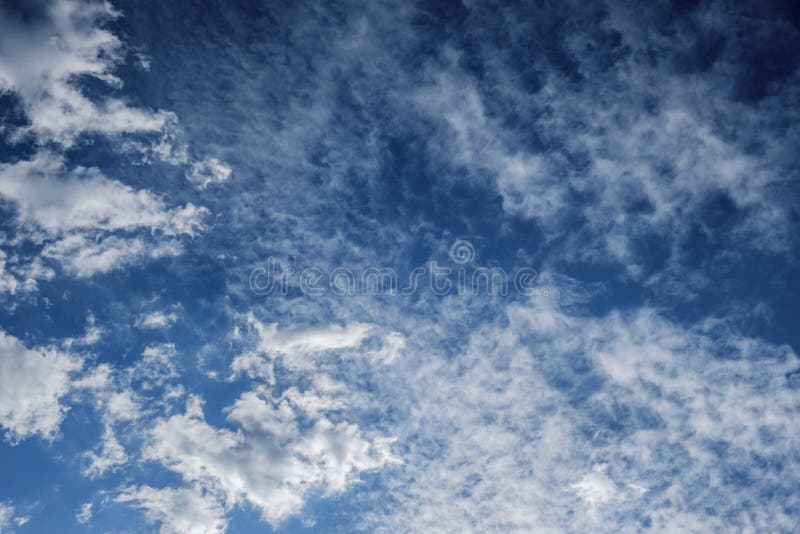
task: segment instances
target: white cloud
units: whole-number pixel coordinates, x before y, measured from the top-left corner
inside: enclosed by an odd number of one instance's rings
[[[740,231],[767,230],[769,238],[759,244],[768,248],[781,248],[780,226],[787,216],[784,204],[768,198],[781,177],[766,161],[750,155],[721,137],[684,95],[686,89],[664,75],[664,91],[659,113],[645,113],[630,101],[639,98],[653,79],[624,79],[625,88],[603,99],[592,98],[596,87],[577,92],[555,76],[538,94],[530,96],[527,105],[544,111],[537,124],[547,135],[563,144],[561,149],[544,153],[513,151],[515,136],[486,115],[483,98],[469,77],[456,71],[437,75],[433,86],[419,90],[415,98],[421,109],[441,119],[449,129],[435,139],[438,154],[468,168],[469,175],[480,176],[481,171],[488,172],[503,199],[504,209],[513,214],[539,219],[547,232],[554,235],[563,230],[564,216],[578,207],[597,233],[607,240],[603,251],[628,264],[637,260],[628,243],[646,232],[674,231],[689,216],[695,216],[706,200],[721,192],[728,194],[737,208],[754,212]],[[575,153],[589,158],[589,167],[573,173],[568,164]],[[573,190],[597,199],[584,207],[569,196]],[[652,208],[637,214],[627,211],[633,202],[648,202]],[[575,131],[576,122],[585,126]]]
[[[358,426],[344,422],[335,423],[321,413],[305,409],[310,404],[319,404],[316,392],[308,392],[299,395],[299,401],[290,398],[272,399],[268,391],[260,389],[243,394],[228,410],[228,420],[240,427],[237,431],[213,427],[204,420],[201,403],[196,397],[190,398],[185,413],[159,420],[152,430],[149,442],[143,453],[144,458],[157,461],[181,475],[189,483],[200,483],[222,494],[229,506],[244,499],[260,510],[264,519],[276,524],[300,510],[307,492],[313,489],[323,490],[327,494],[341,492],[356,481],[360,472],[379,468],[392,459],[386,439],[364,437]],[[299,417],[307,418],[308,428],[301,429],[297,422]]]
[[[30,518],[27,516],[19,516],[15,514],[15,508],[11,502],[0,502],[0,532],[4,532],[13,526],[22,526],[29,522]]]
[[[173,343],[161,343],[147,346],[138,360],[131,366],[121,369],[105,363],[91,368],[72,384],[73,389],[86,394],[85,399],[92,403],[103,425],[103,434],[94,448],[83,453],[84,466],[81,472],[85,477],[96,478],[124,467],[131,460],[126,448],[139,445],[144,423],[154,415],[165,410],[172,411],[175,401],[184,394],[182,388],[173,386],[170,381],[180,375],[174,362],[176,351]],[[162,394],[159,396],[153,393],[160,390]]]
[[[592,318],[558,306],[554,301],[538,296],[527,303],[511,305],[495,325],[485,324],[470,334],[466,345],[445,356],[426,342],[439,336],[435,328],[422,326],[415,331],[416,344],[379,380],[382,398],[402,414],[390,431],[403,447],[402,466],[384,474],[396,500],[391,514],[375,513],[366,524],[368,529],[435,531],[446,525],[448,530],[493,532],[637,530],[644,517],[658,530],[677,528],[691,531],[706,523],[717,529],[790,530],[793,518],[778,501],[753,505],[752,494],[786,491],[800,481],[800,474],[781,468],[785,456],[792,455],[798,428],[798,395],[786,378],[800,368],[800,360],[790,348],[731,334],[731,330],[711,321],[690,329],[669,321],[650,308]]]
[[[13,515],[14,509],[10,504],[6,503],[0,503],[0,531],[6,527]]]
[[[9,255],[3,251],[0,251],[0,293],[7,293],[13,295],[20,291],[28,292],[37,290],[39,280],[51,280],[55,274],[52,269],[44,265],[40,258],[35,258],[31,260],[24,259],[15,254]]]
[[[787,231],[791,214],[791,192],[786,183],[788,138],[771,133],[796,121],[796,113],[787,111],[796,97],[789,81],[775,90],[777,95],[756,108],[731,99],[731,79],[742,37],[733,37],[716,67],[698,77],[676,73],[672,59],[706,32],[725,32],[716,25],[727,17],[715,3],[697,9],[696,26],[676,20],[675,37],[668,40],[623,3],[610,3],[607,13],[590,17],[588,26],[584,8],[567,3],[563,9],[577,27],[563,35],[565,57],[582,81],[552,64],[546,54],[530,54],[524,66],[485,32],[481,4],[468,6],[474,20],[464,28],[476,43],[475,57],[446,46],[427,70],[427,82],[410,93],[417,109],[439,126],[428,141],[432,155],[452,165],[446,175],[493,187],[500,195],[507,213],[537,220],[548,238],[562,237],[567,243],[560,252],[569,259],[622,262],[636,280],[652,275],[644,265],[649,258],[641,253],[642,240],[659,241],[672,257],[662,268],[680,270],[681,247],[696,228],[732,248],[786,253],[792,238]],[[731,229],[706,224],[710,204],[721,199],[731,204]],[[537,23],[521,17],[513,23],[509,18],[501,33],[513,43],[520,34],[536,34]],[[624,45],[614,51],[614,68],[607,68],[610,51],[601,38],[616,33]],[[540,85],[534,92],[520,84],[520,69],[538,74]],[[464,61],[478,59],[485,72],[480,78],[463,67]],[[753,24],[766,34],[781,22],[765,19]],[[564,16],[543,8],[541,21]],[[664,55],[658,62],[649,59],[653,49]]]
[[[87,502],[81,505],[81,509],[75,517],[75,520],[80,524],[85,525],[89,523],[93,515],[93,502]]]
[[[131,370],[131,377],[142,382],[142,389],[150,389],[154,387],[161,386],[166,382],[179,376],[175,361],[177,352],[174,343],[163,343],[161,344],[154,344],[147,346],[143,352],[142,357]]]
[[[406,350],[408,343],[408,339],[402,334],[398,332],[390,332],[381,337],[381,342],[380,347],[376,350],[366,352],[365,354],[371,362],[378,364],[379,363],[387,364],[392,362]]]
[[[99,342],[106,331],[105,329],[96,325],[96,320],[93,313],[89,312],[87,316],[87,326],[83,336],[76,338],[71,337],[62,341],[62,346],[70,350],[74,345],[82,346],[90,346]]]
[[[6,262],[7,254],[0,249],[0,293],[8,292],[12,294],[16,292],[20,285],[19,281],[14,275],[6,270]]]
[[[663,234],[666,239],[682,240],[694,224],[699,224],[707,202],[722,194],[726,195],[734,207],[748,215],[735,230],[735,235],[741,238],[758,235],[763,239],[738,239],[736,243],[749,242],[755,249],[782,250],[787,236],[780,231],[788,214],[783,203],[773,195],[781,179],[780,172],[769,162],[754,156],[722,137],[707,120],[683,94],[684,88],[671,81],[665,83],[665,95],[657,113],[641,113],[630,107],[627,99],[601,105],[582,93],[566,96],[560,87],[547,88],[546,97],[554,112],[544,125],[554,132],[559,131],[566,140],[566,151],[587,155],[591,162],[584,175],[572,177],[571,186],[596,197],[595,201],[583,211],[594,231],[605,237],[605,251],[623,263],[633,264],[640,260],[631,244],[649,233]],[[579,113],[587,127],[578,132],[571,132],[568,123]],[[638,213],[629,208],[637,202],[644,208]],[[628,80],[635,84],[652,82],[648,80]]]
[[[108,2],[81,2],[70,0],[57,0],[46,4],[46,15],[27,20],[4,10],[0,11],[0,32],[3,36],[3,52],[0,56],[0,89],[15,91],[22,99],[26,113],[31,122],[29,129],[43,141],[55,141],[69,147],[82,132],[99,132],[110,135],[126,132],[158,132],[174,119],[174,115],[162,111],[156,112],[131,108],[122,99],[110,97],[100,102],[94,102],[82,94],[76,80],[82,76],[91,76],[118,88],[122,82],[112,74],[113,68],[123,59],[123,47],[118,38],[108,31],[99,27],[99,23],[119,16]]]
[[[161,523],[160,533],[165,534],[209,534],[225,532],[227,525],[224,509],[213,495],[205,491],[198,485],[179,488],[163,488],[159,489],[148,486],[130,487],[124,489],[116,498],[116,502],[133,503],[144,512],[145,518],[151,523]]]
[[[797,359],[791,352],[757,340],[723,339],[714,332],[674,324],[648,309],[593,318],[540,301],[512,307],[496,322],[462,337],[463,325],[435,306],[414,308],[414,314],[433,325],[410,338],[353,320],[353,316],[401,318],[365,299],[346,312],[332,304],[340,323],[324,325],[329,317],[305,302],[277,303],[281,310],[323,322],[322,326],[281,327],[252,320],[256,343],[233,361],[233,371],[271,378],[271,360],[283,360],[293,373],[307,372],[301,386],[276,391],[255,387],[227,408],[227,424],[205,416],[194,398],[183,414],[168,411],[155,421],[143,455],[177,472],[189,485],[177,488],[130,487],[118,499],[138,506],[165,531],[222,531],[225,512],[237,503],[252,503],[273,523],[300,509],[310,492],[338,492],[352,487],[361,472],[388,464],[388,445],[345,418],[350,395],[364,397],[318,371],[319,361],[358,353],[373,363],[392,362],[393,368],[369,367],[369,382],[388,416],[380,422],[399,434],[406,464],[390,469],[383,480],[397,500],[374,521],[386,531],[610,531],[621,525],[637,531],[644,515],[660,530],[793,528],[787,513],[798,477],[792,465],[773,469],[792,448],[798,397],[784,386],[786,374],[796,371]],[[452,69],[434,77],[430,87],[414,95],[418,108],[442,121],[430,145],[468,175],[494,183],[508,213],[539,219],[551,235],[562,231],[560,216],[573,207],[571,192],[593,198],[579,213],[597,246],[576,248],[592,258],[610,256],[626,263],[636,278],[646,271],[638,262],[635,241],[650,231],[683,233],[686,221],[719,189],[749,216],[741,231],[765,228],[769,247],[778,248],[784,212],[771,210],[760,193],[771,187],[774,173],[767,159],[746,152],[710,120],[719,108],[704,116],[686,95],[698,89],[661,86],[658,77],[606,85],[601,73],[589,72],[583,90],[546,71],[540,95],[529,94],[519,112],[537,110],[535,127],[552,135],[540,152],[519,141],[520,134],[503,124],[485,90],[495,90],[488,64],[486,81],[473,81]],[[24,220],[46,243],[44,257],[55,259],[79,277],[107,271],[152,255],[178,253],[180,235],[195,235],[176,219],[194,218],[146,191],[138,191],[83,169],[66,172],[58,162],[55,172],[6,182]],[[271,138],[270,148],[255,157],[294,169],[309,164],[307,151],[318,144],[331,181],[376,174],[384,146],[375,124],[363,120],[355,143],[335,112],[338,95],[324,73],[305,104],[293,104]],[[125,377],[146,389],[176,377],[174,345],[150,345]],[[282,216],[298,229],[273,238],[283,250],[298,250],[300,239],[314,252],[331,259],[347,240],[339,235],[321,240],[291,205]],[[105,423],[142,410],[135,395],[123,391],[107,376],[98,396]],[[108,426],[102,443],[91,454],[90,475],[124,462],[124,434]],[[185,176],[202,188],[230,179],[228,167],[213,158],[194,164]],[[51,126],[33,122],[43,139],[57,138],[67,145],[85,127],[63,120]],[[626,103],[634,86],[633,97],[654,86],[666,95],[652,115]],[[188,157],[166,133],[151,153],[176,164],[188,164]],[[362,33],[345,31],[353,49],[377,49],[372,27],[366,22]],[[141,328],[169,327],[174,315],[160,312],[139,318]],[[760,491],[786,494],[787,507],[750,501]],[[14,257],[0,269],[0,288],[18,291],[7,276],[18,276]],[[620,205],[643,199],[653,206],[640,213],[621,213]],[[668,184],[660,174],[662,165],[670,164],[677,177]],[[735,476],[753,479],[745,490],[725,481]],[[372,83],[365,92],[352,87],[355,102],[375,92]],[[578,174],[566,162],[577,155],[585,159]],[[109,111],[95,103],[77,116]],[[296,202],[322,202],[303,193]],[[707,507],[720,512],[713,519],[703,512]],[[85,380],[102,382],[100,371]]]
[[[42,252],[43,257],[54,259],[63,265],[66,270],[78,276],[90,276],[96,273],[102,273],[145,258],[155,258],[179,254],[181,246],[174,238],[181,235],[195,236],[196,232],[203,229],[202,219],[208,211],[190,204],[169,209],[161,198],[146,190],[137,190],[105,177],[96,169],[78,168],[67,171],[60,157],[41,152],[34,159],[0,166],[0,195],[14,202],[19,211],[19,220],[35,236],[48,241]],[[142,237],[129,235],[136,231],[157,234],[155,243],[146,243]]]
[[[27,348],[16,338],[0,331],[0,419],[0,423],[6,430],[6,437],[12,441],[19,441],[37,433],[45,439],[52,439],[57,430],[67,408],[59,401],[70,391],[72,375],[81,369],[84,361],[77,356],[48,347]]]
[[[138,327],[146,329],[164,329],[169,327],[169,326],[177,321],[178,317],[177,313],[173,312],[166,313],[162,311],[155,311],[155,312],[144,314],[137,319],[136,324]]]
[[[81,235],[70,235],[46,246],[41,256],[58,261],[66,271],[79,277],[87,277],[100,273],[104,273],[124,266],[133,263],[145,254],[145,246],[143,240],[137,238],[129,239],[110,237],[95,242]]]
[[[491,183],[495,184],[502,196],[504,208],[511,213],[550,221],[559,217],[567,202],[567,192],[557,171],[558,167],[549,158],[533,153],[518,151],[508,147],[504,139],[504,133],[486,113],[481,95],[469,78],[444,72],[436,74],[433,85],[416,91],[414,101],[423,111],[440,119],[447,127],[447,132],[436,138],[432,143],[435,153],[466,167],[471,178],[488,174]]]
[[[123,465],[127,462],[128,457],[123,446],[118,441],[111,426],[106,424],[104,431],[99,451],[89,451],[84,455],[89,464],[81,471],[82,475],[91,478],[95,478],[103,475],[108,471]]]
[[[581,480],[571,485],[570,488],[573,491],[592,508],[607,503],[616,497],[618,489],[614,482],[608,478],[605,473],[606,466],[602,465],[595,467],[593,471],[584,475]]]
[[[284,365],[296,369],[310,369],[314,367],[314,357],[323,352],[356,349],[371,335],[377,331],[375,325],[357,322],[340,325],[335,324],[312,327],[299,327],[279,329],[277,323],[263,324],[251,314],[247,317],[247,325],[255,331],[257,338],[256,348],[236,357],[231,366],[234,373],[244,372],[254,376],[271,376],[271,365],[260,356],[266,354],[269,358],[282,357]],[[392,349],[401,350],[400,339],[392,338],[385,347],[387,352],[382,355],[387,358],[392,356]]]
[[[102,175],[97,169],[80,167],[67,171],[61,158],[52,154],[40,153],[34,159],[0,166],[0,194],[18,205],[21,221],[36,226],[51,235],[61,235],[76,230],[124,231],[145,228],[170,236],[185,234],[192,235],[203,226],[200,220],[204,210],[188,204],[180,208],[168,209],[161,198],[146,190],[137,190]]]
[[[30,134],[43,148],[29,160],[0,165],[0,195],[15,203],[28,236],[44,245],[41,255],[27,265],[14,265],[13,274],[6,274],[4,265],[0,265],[0,291],[15,292],[20,285],[27,290],[36,289],[36,280],[53,274],[41,265],[41,258],[55,260],[71,275],[87,277],[142,261],[181,253],[180,235],[195,236],[203,227],[202,220],[208,210],[190,205],[168,208],[162,198],[146,190],[137,190],[104,176],[96,169],[81,168],[67,169],[61,157],[52,153],[73,145],[82,133],[98,133],[113,137],[125,133],[149,133],[160,139],[156,145],[140,140],[120,140],[120,148],[138,147],[144,155],[152,154],[166,161],[182,165],[188,162],[185,146],[179,141],[174,113],[133,108],[114,96],[93,100],[84,95],[81,84],[86,77],[94,77],[116,88],[123,83],[111,73],[125,57],[124,45],[102,24],[121,15],[107,2],[84,2],[72,0],[58,0],[42,5],[42,12],[30,17],[19,16],[13,7],[0,8],[0,32],[3,36],[3,49],[0,55],[0,90],[13,92],[19,97],[30,124],[12,131],[12,139],[23,139]],[[207,165],[215,178],[224,176],[224,166],[215,160]],[[143,238],[145,233],[156,237],[154,243]]]
[[[137,433],[136,422],[147,413],[146,399],[141,398],[130,386],[126,376],[107,364],[101,364],[87,371],[80,379],[73,382],[74,388],[87,394],[103,426],[103,432],[99,441],[92,450],[88,450],[83,453],[83,467],[80,474],[89,478],[97,478],[122,468],[128,463],[129,456],[125,448],[124,441]],[[119,441],[123,437],[123,443]]]
[[[344,325],[328,325],[320,327],[315,327],[284,330],[279,331],[275,323],[265,326],[254,323],[259,330],[260,338],[259,348],[266,352],[290,355],[301,353],[312,353],[358,347],[373,329],[373,325],[361,323],[352,323]]]
[[[131,387],[128,374],[120,372],[109,364],[103,363],[89,369],[77,380],[72,383],[74,387],[89,394],[92,401],[104,424],[108,428],[104,435],[113,437],[110,427],[115,424],[136,421],[141,417],[144,411],[143,404],[146,400],[140,397],[137,392]]]
[[[206,189],[210,184],[227,182],[229,180],[232,172],[230,168],[216,158],[206,158],[205,160],[193,163],[191,169],[186,175],[187,179],[201,189]]]

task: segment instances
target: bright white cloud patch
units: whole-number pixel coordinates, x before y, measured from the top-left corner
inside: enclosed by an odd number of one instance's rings
[[[376,332],[376,327],[370,324],[355,322],[343,325],[327,325],[315,327],[298,327],[279,330],[277,323],[265,324],[259,321],[251,314],[247,318],[247,325],[256,332],[257,340],[255,348],[236,357],[232,365],[234,372],[246,372],[253,376],[268,376],[272,373],[269,359],[281,357],[284,364],[294,369],[310,369],[314,367],[314,358],[323,352],[356,349],[371,335]],[[400,340],[393,337],[391,341],[399,350]],[[387,343],[385,357],[391,357],[391,348]]]
[[[179,208],[168,209],[161,198],[146,190],[136,190],[119,182],[105,177],[96,169],[76,168],[68,171],[59,157],[48,154],[39,154],[36,159],[0,166],[0,195],[17,203],[22,222],[33,224],[51,235],[61,235],[77,230],[127,231],[142,228],[160,232],[168,236],[184,234],[192,235],[202,226],[199,218],[204,211],[190,204]]]
[[[236,431],[211,426],[204,419],[200,400],[193,396],[188,403],[185,413],[158,421],[151,433],[150,441],[144,452],[144,458],[160,462],[183,477],[187,482],[204,484],[220,493],[229,505],[245,500],[261,511],[264,519],[277,524],[302,508],[306,492],[316,489],[331,494],[340,492],[356,481],[360,472],[381,467],[392,458],[387,441],[380,438],[366,438],[357,425],[329,420],[323,413],[309,410],[303,406],[324,401],[314,393],[303,393],[297,401],[288,396],[274,400],[268,391],[259,389],[242,395],[228,410],[228,420],[240,428]],[[300,417],[305,418],[308,428],[300,428]]]
[[[215,534],[225,532],[227,522],[224,516],[225,511],[214,496],[204,490],[198,485],[179,488],[154,488],[149,486],[127,487],[115,498],[117,502],[131,503],[136,507],[144,511],[145,518],[151,523],[159,523],[161,534]]]
[[[345,325],[328,325],[320,327],[303,328],[290,330],[278,330],[277,324],[271,324],[266,326],[255,323],[260,335],[259,349],[264,351],[278,354],[293,355],[351,348],[358,347],[373,329],[373,325],[358,323],[353,323]]]
[[[123,465],[127,462],[128,457],[123,447],[119,442],[114,434],[113,430],[110,426],[106,426],[103,435],[100,446],[98,451],[88,451],[85,456],[87,463],[86,467],[82,471],[83,475],[90,478],[94,478],[102,475],[113,468]]]
[[[0,33],[3,37],[0,58],[0,90],[19,96],[28,124],[9,131],[12,141],[19,142],[29,136],[53,150],[72,147],[83,133],[97,133],[115,137],[127,133],[151,133],[161,138],[155,147],[139,141],[121,141],[119,147],[140,146],[143,153],[154,153],[175,164],[186,164],[186,156],[175,156],[186,151],[176,140],[174,114],[131,107],[120,97],[90,98],[84,94],[83,84],[87,78],[97,79],[119,89],[123,82],[112,73],[125,57],[125,48],[116,36],[102,26],[120,15],[109,3],[59,0],[33,7],[31,16],[20,16],[12,6],[0,9]],[[0,196],[14,203],[26,231],[44,245],[40,256],[60,263],[67,273],[80,277],[103,273],[145,260],[177,255],[182,251],[177,236],[192,236],[203,228],[202,220],[208,211],[190,204],[169,209],[160,197],[146,190],[137,190],[105,176],[95,169],[67,168],[61,155],[42,150],[28,159],[0,166]],[[0,291],[16,291],[21,281],[0,268]],[[21,266],[25,288],[35,288],[36,279],[46,275]],[[214,180],[225,175],[225,167],[215,159],[205,164]],[[146,239],[147,234],[158,236],[155,244]]]
[[[71,0],[57,0],[46,4],[45,16],[28,21],[12,16],[0,16],[0,32],[3,36],[3,52],[0,56],[0,89],[14,91],[22,98],[26,113],[31,123],[30,130],[43,140],[51,140],[70,146],[82,132],[98,132],[111,135],[127,132],[158,132],[175,116],[165,112],[155,112],[129,107],[122,98],[109,97],[100,102],[95,102],[83,95],[76,80],[82,76],[91,76],[117,88],[122,82],[111,72],[123,57],[123,46],[117,37],[108,31],[99,27],[99,23],[119,16],[109,3],[80,2]]]
[[[65,348],[69,349],[74,346],[91,346],[100,341],[105,333],[105,330],[101,327],[97,326],[95,316],[90,312],[87,316],[87,325],[83,335],[79,337],[69,338],[65,339],[62,343]]]
[[[211,184],[225,182],[229,180],[232,172],[230,168],[216,158],[208,158],[202,161],[193,163],[190,170],[186,175],[187,179],[201,189],[205,189]]]
[[[172,324],[177,321],[178,315],[174,312],[166,313],[162,311],[156,311],[151,313],[145,314],[139,317],[136,323],[140,328],[149,329],[161,329],[169,327]]]
[[[570,486],[571,489],[592,508],[610,501],[616,497],[617,492],[617,488],[613,481],[604,474],[605,466],[597,466],[593,471],[585,475],[581,480]]]
[[[57,431],[66,409],[60,401],[70,390],[73,373],[81,369],[83,362],[81,358],[49,347],[29,349],[18,339],[0,330],[0,414],[0,425],[5,429],[7,439],[15,442],[36,434],[46,439],[51,439]]]
[[[180,253],[180,244],[174,238],[182,235],[193,236],[204,227],[202,220],[208,211],[190,204],[169,209],[161,198],[146,190],[137,190],[102,175],[98,170],[81,168],[66,170],[60,157],[41,152],[35,159],[11,164],[0,165],[0,196],[12,201],[18,209],[20,222],[46,243],[41,255],[59,262],[70,272],[82,277],[105,272],[147,257],[154,258]],[[143,231],[161,236],[155,243],[148,242],[142,237],[130,234]]]

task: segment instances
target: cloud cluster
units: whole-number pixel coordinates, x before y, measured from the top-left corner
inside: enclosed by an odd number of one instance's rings
[[[240,427],[236,431],[211,426],[204,419],[201,402],[197,397],[190,397],[184,413],[157,422],[150,433],[149,443],[144,451],[144,458],[160,462],[192,484],[203,484],[207,491],[216,492],[229,507],[243,499],[261,511],[264,519],[276,524],[301,510],[306,492],[321,488],[327,495],[341,492],[356,479],[360,471],[379,468],[392,458],[387,441],[366,438],[355,424],[331,421],[324,412],[332,407],[333,399],[312,391],[302,392],[293,390],[276,400],[267,389],[257,388],[241,396],[228,410],[228,421]]]
[[[743,101],[733,82],[747,70],[746,34],[727,32],[726,24],[752,28],[798,43],[781,18],[750,19],[748,11],[705,2],[682,16],[661,5],[642,18],[632,16],[633,8],[625,2],[598,3],[587,9],[582,3],[567,3],[562,11],[544,7],[532,18],[523,6],[509,7],[509,12],[520,12],[517,19],[497,28],[488,6],[470,5],[463,24],[465,33],[444,44],[439,58],[428,65],[428,81],[413,92],[416,106],[440,125],[429,144],[432,153],[450,164],[452,179],[491,183],[502,197],[504,209],[513,215],[536,220],[550,239],[566,239],[561,255],[571,260],[618,261],[633,277],[644,278],[664,269],[683,270],[685,248],[699,238],[731,248],[786,253],[793,239],[785,230],[791,219],[793,193],[786,180],[793,175],[788,154],[793,144],[788,137],[771,135],[779,123],[791,123],[790,131],[796,130],[796,71],[787,70],[785,83],[763,87],[756,102]],[[660,240],[669,260],[653,265],[651,241]],[[526,47],[540,50],[546,46],[554,52],[520,55]],[[552,33],[552,25],[570,24],[570,32]],[[555,41],[544,45],[537,36],[550,34]],[[721,216],[729,218],[729,225],[717,225]]]
[[[92,77],[112,86],[121,87],[122,81],[113,74],[114,67],[124,58],[124,47],[120,40],[109,31],[100,27],[102,23],[117,17],[119,13],[107,2],[77,2],[70,0],[57,0],[30,7],[34,11],[41,10],[33,16],[26,16],[12,5],[5,6],[0,13],[0,32],[3,36],[3,52],[0,56],[0,91],[12,91],[21,97],[29,125],[15,134],[21,136],[31,132],[42,142],[53,141],[65,146],[72,145],[83,132],[92,132],[114,135],[126,132],[159,132],[175,115],[161,111],[155,112],[132,107],[121,98],[109,97],[100,102],[95,102],[83,94],[80,87],[83,78]]]
[[[84,428],[64,449],[80,451],[65,463],[101,491],[74,503],[75,521],[102,529],[126,506],[163,532],[224,532],[253,509],[277,531],[298,515],[325,530],[509,532],[793,530],[797,511],[800,360],[791,348],[752,334],[731,315],[700,303],[691,311],[658,300],[676,274],[692,279],[675,292],[685,306],[692,282],[705,283],[740,256],[791,258],[794,248],[797,116],[796,61],[786,58],[760,82],[747,82],[748,44],[774,34],[797,45],[790,23],[715,2],[636,7],[625,1],[540,3],[279,4],[219,9],[220,16],[187,17],[190,7],[170,2],[143,5],[126,21],[107,3],[59,0],[0,9],[0,91],[18,100],[24,121],[1,125],[4,144],[20,151],[1,164],[0,297],[6,300],[20,340],[0,330],[0,422],[10,442],[55,438],[71,405]],[[405,267],[446,256],[454,237],[474,240],[480,263],[542,267],[541,272],[562,269],[611,284],[624,279],[629,293],[601,293],[566,276],[554,279],[558,292],[533,296],[413,295],[394,298],[280,295],[256,300],[241,275],[268,255],[290,265]],[[150,109],[125,95],[123,65],[136,53],[110,31],[114,20],[149,47],[152,80],[135,80],[143,101],[162,96],[177,113]],[[98,313],[75,335],[64,316],[86,317],[89,302]],[[133,178],[115,158],[135,155],[136,172],[164,175]],[[124,271],[168,255],[175,260],[146,273]],[[0,529],[16,517],[10,505],[0,505]],[[753,300],[741,286],[720,298]],[[334,497],[343,509],[330,514],[320,500]],[[58,332],[40,342],[42,318]],[[36,295],[37,280],[53,281]]]
[[[5,531],[14,526],[20,527],[29,522],[30,518],[26,516],[20,516],[16,515],[14,505],[8,502],[0,502],[0,532]]]
[[[224,509],[211,494],[203,491],[200,487],[194,486],[179,488],[163,488],[159,489],[148,486],[127,487],[117,496],[115,500],[122,503],[133,503],[138,508],[142,509],[147,520],[152,523],[157,523],[161,525],[160,530],[161,534],[211,534],[225,532],[227,522],[224,517]]]
[[[227,182],[230,178],[233,170],[216,158],[208,158],[202,161],[193,163],[190,171],[186,175],[187,179],[201,189],[206,189],[210,184]]]
[[[0,196],[14,203],[22,224],[19,232],[29,238],[36,236],[42,245],[40,258],[55,260],[69,274],[84,278],[145,260],[180,254],[179,235],[193,236],[202,229],[207,209],[190,204],[167,206],[161,195],[128,186],[93,169],[71,166],[62,153],[80,144],[86,135],[102,135],[112,140],[120,151],[137,146],[147,161],[150,153],[174,165],[190,165],[186,147],[177,141],[175,114],[134,107],[118,95],[93,95],[91,80],[99,81],[102,86],[119,90],[123,84],[114,71],[126,59],[126,46],[104,26],[121,15],[109,3],[60,0],[26,7],[9,5],[0,9],[0,32],[3,36],[0,58],[0,90],[19,99],[25,120],[22,125],[3,127],[8,141],[15,145],[30,141],[39,149],[30,159],[3,164],[0,170]],[[53,275],[18,257],[12,273],[4,275],[2,289],[15,292],[19,287],[35,289],[35,279]],[[213,157],[193,164],[191,174],[203,188],[210,182],[228,180],[231,169]],[[151,141],[142,140],[141,133],[152,137]],[[141,135],[134,140],[122,136]]]
[[[390,515],[374,514],[370,528],[436,530],[445,523],[456,530],[494,532],[517,530],[575,531],[654,528],[699,531],[706,525],[721,529],[791,529],[793,499],[752,501],[752,495],[791,495],[800,474],[784,462],[795,455],[793,444],[797,429],[798,392],[794,376],[800,369],[800,360],[791,348],[737,335],[718,322],[708,321],[689,328],[673,323],[647,308],[595,317],[542,298],[510,306],[496,324],[484,324],[449,358],[420,354],[392,370],[384,398],[410,398],[403,422],[394,429],[405,448],[403,467],[388,478],[396,499]]]
[[[61,158],[52,154],[40,153],[33,160],[0,165],[0,195],[14,203],[21,226],[26,229],[27,236],[43,243],[41,256],[58,261],[68,273],[84,277],[106,272],[145,257],[155,258],[179,254],[181,247],[175,238],[182,235],[193,236],[204,227],[202,221],[207,210],[188,204],[181,207],[168,208],[162,199],[147,190],[137,190],[104,176],[96,169],[75,168],[67,171]],[[155,243],[148,242],[148,236],[160,236],[160,240]]]
[[[177,487],[126,486],[118,489],[114,501],[139,507],[148,521],[159,524],[162,532],[224,532],[230,512],[238,505],[247,504],[258,510],[265,521],[278,525],[302,509],[310,492],[329,496],[342,493],[358,483],[360,474],[399,461],[390,448],[393,441],[346,418],[350,390],[313,362],[324,355],[359,348],[376,326],[358,324],[312,328],[279,333],[250,317],[249,321],[274,336],[242,339],[252,353],[263,359],[262,365],[271,365],[267,353],[293,357],[304,365],[290,367],[305,378],[303,386],[291,386],[278,395],[271,368],[272,386],[262,381],[267,375],[254,374],[255,381],[223,410],[228,424],[219,427],[207,421],[203,411],[203,402],[198,395],[184,396],[176,349],[173,343],[150,344],[133,364],[124,368],[101,363],[77,374],[84,361],[76,358],[69,370],[42,368],[39,374],[60,372],[59,379],[41,376],[39,381],[58,391],[35,390],[20,381],[33,379],[30,370],[23,373],[4,372],[1,376],[21,383],[27,393],[36,394],[41,407],[21,398],[16,401],[36,413],[26,414],[3,398],[4,424],[17,440],[36,432],[51,437],[57,430],[65,408],[59,400],[71,392],[92,404],[103,426],[97,445],[83,454],[83,477],[104,478],[135,461],[154,462],[180,475],[185,484]],[[30,367],[32,350],[16,358]],[[16,339],[6,338],[9,346],[24,349]],[[91,509],[79,515],[84,523],[92,518]],[[180,399],[185,399],[185,410],[175,412]],[[8,388],[11,395],[20,393]]]
[[[0,331],[0,407],[0,425],[6,430],[6,438],[14,443],[36,434],[46,439],[53,439],[67,408],[60,401],[70,390],[73,375],[83,367],[83,358],[49,347],[28,348],[18,339],[4,332]]]

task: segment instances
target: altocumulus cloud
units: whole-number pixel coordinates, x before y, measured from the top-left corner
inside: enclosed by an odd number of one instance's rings
[[[797,442],[800,381],[797,277],[800,13],[792,2],[581,2],[297,2],[285,4],[49,0],[5,3],[0,10],[0,449],[0,531],[321,532],[511,532],[792,531],[800,510]],[[524,294],[305,294],[294,280],[267,296],[250,291],[249,275],[269,258],[285,269],[388,268],[405,280],[421,265],[533,271],[544,290]],[[469,243],[469,259],[447,254],[455,243]]]

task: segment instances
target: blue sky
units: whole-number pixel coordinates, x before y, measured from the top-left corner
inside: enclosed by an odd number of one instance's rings
[[[800,368],[798,231],[800,198],[800,10],[795,2],[458,2],[164,2],[40,0],[0,3],[0,519],[1,532],[766,532],[795,532],[800,514]],[[360,286],[366,272],[396,275],[400,286],[421,271],[416,290],[394,295]],[[457,291],[479,274],[507,276],[509,292]],[[357,289],[342,295],[333,282],[335,273],[352,273]],[[266,276],[287,275],[286,290],[260,291]],[[452,290],[436,291],[431,276],[443,268]],[[524,288],[513,285],[517,273],[528,273]]]

